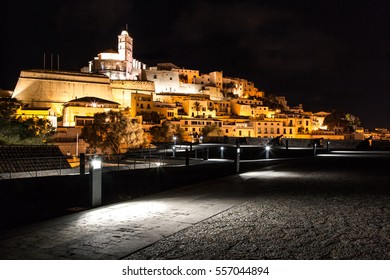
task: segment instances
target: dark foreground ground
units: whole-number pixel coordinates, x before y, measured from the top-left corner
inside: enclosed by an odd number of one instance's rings
[[[334,154],[313,158],[307,158],[281,164],[240,175],[243,184],[250,188],[254,188],[254,197],[245,202],[164,239],[127,257],[129,259],[390,259],[390,177],[389,173],[390,159],[389,155]]]
[[[90,210],[26,227],[0,231],[0,259],[390,259],[390,155],[386,153],[332,153],[319,156],[269,162],[264,161],[260,164],[243,163],[241,173],[177,188],[131,201]]]

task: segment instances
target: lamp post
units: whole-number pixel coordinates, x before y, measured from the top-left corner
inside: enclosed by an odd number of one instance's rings
[[[237,175],[239,173],[240,165],[240,152],[241,152],[240,148],[240,144],[237,140],[236,149],[236,171]]]
[[[175,157],[176,151],[176,145],[177,137],[175,136],[173,136],[173,141],[174,141],[173,145],[172,150],[173,155],[171,156]]]
[[[266,159],[269,159],[269,155],[271,148],[268,144],[265,148],[266,152]]]
[[[200,136],[200,144],[204,143],[203,142],[203,136]]]
[[[224,146],[221,146],[220,149],[220,156],[222,160],[224,157]]]
[[[100,157],[94,156],[96,157],[93,157],[90,163],[90,190],[91,206],[93,207],[97,207],[101,205],[102,201],[102,160]]]

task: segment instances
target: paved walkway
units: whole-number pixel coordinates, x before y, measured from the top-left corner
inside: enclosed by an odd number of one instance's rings
[[[236,177],[230,177],[168,191],[123,203],[119,203],[82,212],[21,228],[0,232],[0,259],[119,259],[124,258],[133,252],[166,237],[239,204],[248,199],[248,195],[238,189],[234,190],[230,187],[225,187],[240,179]]]

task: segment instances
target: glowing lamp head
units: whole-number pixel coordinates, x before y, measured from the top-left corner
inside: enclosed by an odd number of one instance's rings
[[[271,147],[267,145],[266,148],[265,146],[266,151],[270,151]]]
[[[91,163],[93,169],[101,169],[102,165],[102,161],[99,159],[96,158],[92,160]]]
[[[224,149],[224,147],[222,146],[220,148],[222,152]]]

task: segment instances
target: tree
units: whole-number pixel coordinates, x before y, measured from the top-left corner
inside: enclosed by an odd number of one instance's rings
[[[237,97],[236,96],[234,93],[234,89],[236,88],[236,84],[234,82],[230,82],[228,83],[224,83],[223,86],[223,91],[226,99],[233,98]]]
[[[34,137],[38,138],[44,142],[50,137],[54,135],[55,131],[54,127],[52,126],[51,122],[46,119],[38,118],[30,118],[23,120],[22,118],[18,118],[17,120],[19,129],[19,136],[21,140],[24,140],[28,138],[34,138]]]
[[[192,109],[194,109],[197,113],[197,117],[199,114],[199,110],[200,112],[203,108],[202,104],[198,101],[195,101],[193,104]]]
[[[188,83],[188,75],[184,74],[179,74],[179,78],[180,82],[184,83]]]
[[[331,131],[337,127],[341,127],[342,128],[344,132],[351,133],[355,131],[357,126],[361,125],[360,118],[351,114],[347,114],[341,111],[337,110],[334,109],[329,115],[325,117],[324,122],[325,126],[326,124]]]
[[[213,125],[208,125],[202,128],[202,134],[204,137],[211,136],[221,136],[223,134],[221,130],[218,126],[217,124],[211,124]]]
[[[143,111],[142,113],[141,111],[142,119],[142,120],[146,122],[146,123],[159,124],[160,122],[160,117],[158,113],[154,111],[149,112],[145,111]]]
[[[176,136],[179,141],[183,139],[184,133],[183,129],[178,126],[173,125],[172,123],[168,121],[164,121],[161,125],[162,126],[155,126],[151,127],[150,132],[154,142],[170,142],[173,140],[173,136]]]
[[[145,144],[144,133],[142,128],[136,121],[129,118],[130,117],[123,112],[108,111],[108,112],[98,113],[94,115],[94,121],[92,126],[84,127],[82,131],[81,137],[85,139],[92,149],[100,148],[104,151],[108,149],[115,153],[120,153],[122,149],[133,148],[139,148]]]
[[[34,117],[35,118],[26,118],[16,117],[16,111],[22,105],[16,98],[0,98],[0,144],[41,144],[54,134],[55,130],[50,121],[46,119]]]
[[[21,105],[19,101],[15,98],[1,98],[0,103],[0,122],[4,122],[5,121],[9,123],[11,120],[15,119],[15,115],[17,110]]]

